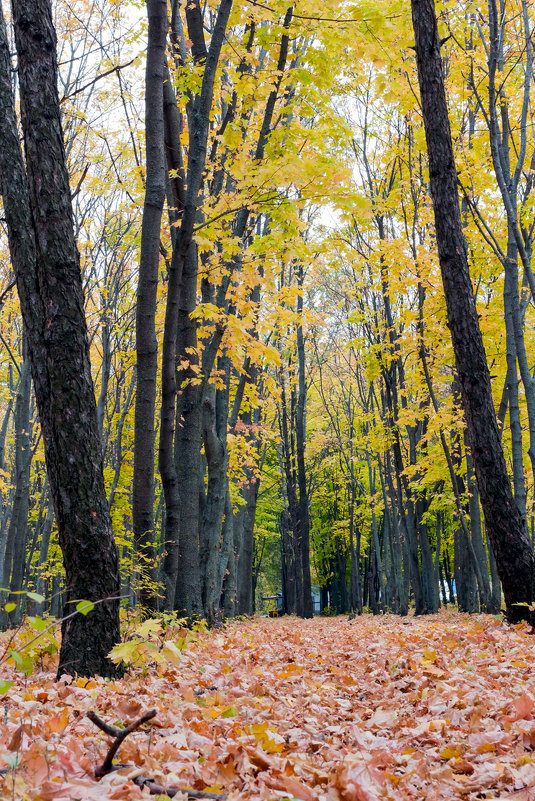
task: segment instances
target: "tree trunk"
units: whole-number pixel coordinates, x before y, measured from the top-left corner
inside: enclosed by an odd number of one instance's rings
[[[223,609],[225,618],[231,618],[236,615],[237,603],[237,564],[235,544],[234,521],[234,517],[229,484],[227,476],[227,486],[225,502],[225,518],[223,526],[223,535],[222,558],[220,564],[221,575],[220,576],[220,582],[223,589]]]
[[[77,614],[63,622],[58,674],[113,675],[119,671],[106,655],[119,639],[119,581],[118,558],[106,501],[94,389],[91,376],[79,257],[74,237],[70,189],[66,166],[57,87],[56,39],[49,0],[13,0],[13,12],[27,172],[24,167],[13,103],[9,53],[4,21],[0,14],[0,177],[11,255],[17,282],[28,345],[28,352],[44,441],[46,461],[66,573],[65,615],[72,613],[77,599],[99,602],[87,616]]]
[[[11,547],[12,560],[4,562],[4,586],[8,586],[13,594],[22,592],[26,563],[26,552],[28,536],[28,521],[30,482],[30,470],[32,458],[31,435],[31,390],[30,369],[23,336],[23,348],[24,358],[15,406],[15,490],[7,539]],[[17,607],[10,616],[10,620],[17,625],[21,622],[22,614],[23,598],[18,594],[10,597],[10,601],[16,603]]]
[[[533,553],[521,517],[513,498],[500,440],[492,396],[489,371],[477,315],[462,228],[457,188],[457,180],[447,108],[440,50],[440,42],[434,6],[429,0],[411,0],[421,98],[430,168],[430,186],[434,209],[437,243],[448,316],[468,433],[487,531],[495,554],[509,616],[513,618],[526,614],[523,607],[513,609],[513,605],[532,602]]]
[[[225,378],[225,385],[221,390],[210,387],[203,403],[203,437],[208,469],[208,479],[206,504],[203,515],[202,532],[203,536],[204,596],[204,611],[208,623],[213,625],[218,623],[221,615],[220,602],[222,589],[220,564],[222,551],[222,527],[227,491],[227,428],[229,395],[230,361],[227,355],[219,359],[219,367]]]
[[[466,537],[466,532],[462,527],[458,527],[454,532],[454,572],[456,585],[458,609],[462,612],[475,613],[479,612],[476,578],[469,555],[468,547],[465,541]]]
[[[302,264],[298,262],[297,275],[299,292],[297,302],[297,311],[298,315],[297,334],[298,388],[298,399],[296,411],[296,450],[299,496],[297,511],[298,523],[298,549],[301,562],[302,588],[302,614],[305,619],[313,617],[310,566],[310,536],[309,503],[307,485],[305,458],[306,428],[306,393],[305,356],[304,338],[302,325],[304,273]]]
[[[146,175],[145,196],[142,223],[136,310],[136,353],[137,359],[134,431],[134,458],[132,504],[133,529],[140,577],[140,604],[151,611],[156,609],[153,571],[155,559],[154,503],[155,419],[158,348],[155,329],[159,262],[160,234],[166,184],[166,165],[164,149],[164,76],[167,27],[167,0],[147,0],[148,34],[145,89]]]

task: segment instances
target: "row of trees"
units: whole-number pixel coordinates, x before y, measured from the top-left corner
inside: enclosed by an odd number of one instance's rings
[[[0,467],[3,472],[0,554],[3,584],[18,602],[10,622],[24,613],[18,592],[31,587],[46,595],[55,614],[81,598],[100,602],[84,620],[75,615],[65,622],[60,671],[111,672],[105,654],[118,635],[118,598],[140,603],[148,613],[167,608],[216,623],[224,616],[253,612],[256,591],[283,589],[285,611],[310,616],[312,579],[323,587],[323,605],[354,610],[433,612],[456,592],[461,609],[498,610],[502,581],[507,605],[531,600],[532,559],[527,527],[533,504],[531,322],[532,272],[531,10],[526,0],[489,5],[487,17],[457,3],[441,7],[440,35],[415,2],[414,30],[431,37],[418,51],[424,118],[429,49],[436,48],[430,103],[440,100],[438,63],[446,74],[457,174],[453,173],[444,105],[429,113],[443,128],[428,133],[429,171],[417,94],[411,21],[404,3],[316,4],[147,2],[148,28],[140,30],[127,7],[80,3],[76,13],[54,9],[62,47],[57,64],[50,6],[40,0],[13,11],[25,153],[19,152],[8,25],[3,28],[1,176],[10,255],[5,250],[1,321],[4,413],[0,425]],[[101,652],[88,662],[85,644],[105,629]],[[472,286],[465,265],[452,266],[467,240]],[[11,269],[16,277],[24,326],[20,322]],[[430,181],[445,296],[437,258]],[[146,45],[145,76],[135,53]],[[444,135],[436,166],[432,145]],[[144,114],[137,101],[144,83]],[[47,69],[39,52],[46,40]],[[67,572],[61,576],[59,544]]]
[[[411,596],[418,612],[434,611],[453,596],[453,577],[460,608],[470,611],[500,609],[500,586],[491,546],[492,525],[483,526],[474,466],[476,455],[466,438],[462,374],[450,336],[455,308],[447,313],[435,245],[421,117],[414,109],[413,80],[404,58],[371,68],[365,61],[352,102],[348,150],[353,159],[357,197],[345,218],[346,225],[330,234],[326,260],[310,268],[308,305],[312,310],[307,333],[310,344],[308,364],[310,445],[320,458],[310,482],[316,571],[338,611],[362,607],[406,611]],[[533,474],[525,432],[529,432],[530,352],[531,341],[529,271],[520,276],[513,240],[530,251],[531,222],[530,87],[532,72],[530,8],[525,4],[504,4],[498,11],[490,5],[487,20],[456,5],[441,10],[442,64],[447,77],[463,231],[468,244],[474,291],[490,367],[499,432],[513,479],[515,502],[523,518],[515,527],[526,556],[512,557],[512,545],[506,549],[523,587],[529,587],[530,563],[527,522],[533,539]],[[508,200],[498,203],[500,182],[491,175],[509,164],[506,182],[515,196],[513,216],[519,231],[511,229]],[[485,383],[471,351],[474,334],[458,348],[476,388]],[[514,509],[507,500],[504,542],[513,529]],[[466,293],[458,281],[452,296],[458,309]],[[500,93],[487,78],[499,69]],[[491,435],[481,436],[490,453]],[[496,510],[488,515],[491,524],[499,519]],[[492,486],[491,498],[499,497],[498,487]],[[499,141],[499,161],[492,139]],[[488,467],[490,474],[498,477],[500,470]],[[466,326],[467,310],[459,317]],[[523,372],[517,367],[525,356]]]

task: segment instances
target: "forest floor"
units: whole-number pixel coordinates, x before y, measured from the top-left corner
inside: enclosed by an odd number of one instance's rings
[[[52,659],[27,679],[19,677],[0,702],[0,757],[8,771],[1,776],[1,799],[106,801],[149,798],[149,787],[139,788],[132,780],[137,776],[149,777],[160,785],[227,795],[227,799],[301,799],[305,801],[374,801],[378,799],[465,799],[535,799],[535,639],[526,625],[511,627],[494,618],[446,612],[432,617],[402,619],[395,616],[301,620],[260,618],[237,622],[214,632],[201,631],[183,640],[169,639],[169,631],[155,637],[157,657],[138,643],[141,664],[122,680],[78,680],[55,684]],[[90,709],[110,724],[124,727],[153,707],[157,717],[126,738],[116,758],[129,766],[95,781],[94,770],[103,760],[111,740],[85,716]],[[5,665],[2,678],[13,678]]]

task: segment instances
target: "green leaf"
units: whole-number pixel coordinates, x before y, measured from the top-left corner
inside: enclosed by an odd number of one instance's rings
[[[4,680],[0,680],[0,695],[4,695],[8,692],[11,687],[13,683],[13,681]]]
[[[16,609],[16,604],[17,603],[9,602],[4,605],[4,610],[8,613]]]
[[[41,632],[45,629],[47,625],[46,621],[39,617],[32,616],[28,618],[28,621],[32,627],[36,630]]]
[[[232,705],[224,710],[221,714],[222,719],[223,718],[227,718],[236,716],[240,713],[236,706]]]
[[[34,667],[34,663],[32,659],[26,654],[22,654],[16,651],[11,651],[8,656],[13,659],[18,669],[27,676],[29,676],[33,673]]]
[[[127,642],[120,643],[112,648],[108,657],[116,664],[118,664],[122,662],[127,665],[133,662],[137,656],[137,649],[141,641],[135,638]]]
[[[94,603],[86,600],[82,600],[77,603],[76,607],[76,611],[85,616],[94,609]]]
[[[27,597],[34,601],[38,603],[42,603],[45,601],[45,597],[38,593],[31,591],[27,591],[26,593]]]

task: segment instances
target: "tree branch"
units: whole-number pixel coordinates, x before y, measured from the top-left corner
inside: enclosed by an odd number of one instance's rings
[[[110,747],[103,763],[95,768],[95,777],[101,777],[109,773],[114,770],[113,763],[113,759],[122,743],[130,733],[137,729],[144,723],[150,720],[156,716],[158,710],[152,709],[140,718],[132,723],[124,729],[119,729],[106,723],[101,719],[91,710],[87,712],[87,717],[99,728],[107,734],[115,739]]]

